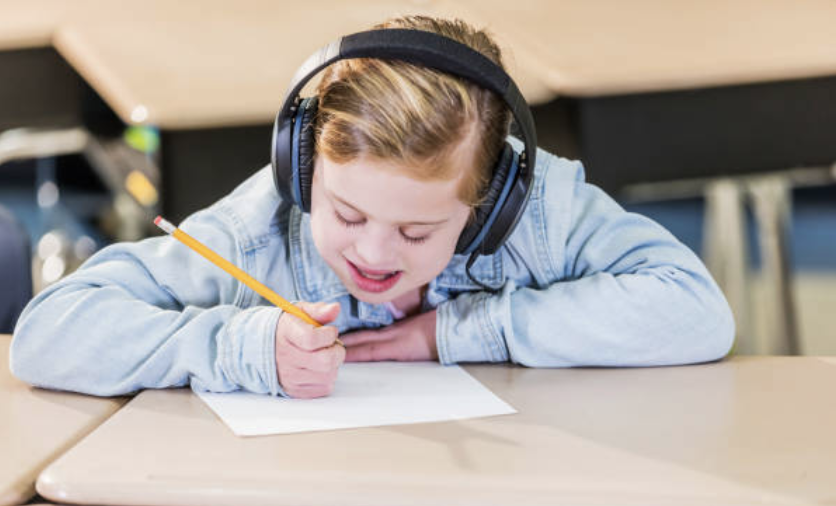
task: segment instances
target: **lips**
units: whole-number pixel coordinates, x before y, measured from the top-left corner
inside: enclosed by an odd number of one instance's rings
[[[366,292],[377,293],[385,292],[391,288],[398,282],[404,271],[391,271],[362,268],[350,261],[346,260],[347,264],[353,280],[357,287]]]

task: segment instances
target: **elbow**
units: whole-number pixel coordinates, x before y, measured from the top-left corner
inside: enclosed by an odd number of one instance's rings
[[[55,332],[40,313],[37,301],[33,301],[25,308],[16,325],[9,350],[9,368],[12,375],[18,379],[33,386],[47,388],[55,388],[50,374],[56,370],[55,364],[50,364],[50,359],[58,358],[48,352],[50,347],[50,336],[54,336]]]
[[[725,298],[721,296],[721,307],[719,310],[721,322],[718,326],[717,336],[718,342],[718,349],[719,355],[717,359],[723,358],[729,354],[734,346],[736,334],[736,325],[733,313]]]
[[[729,355],[734,346],[736,330],[735,320],[731,309],[724,296],[718,293],[716,303],[707,305],[701,319],[705,323],[700,326],[703,330],[697,338],[702,344],[701,362],[707,362],[720,360]]]
[[[722,298],[722,303],[718,309],[715,317],[718,322],[713,333],[712,339],[712,358],[709,360],[719,360],[727,356],[731,351],[734,346],[734,342],[736,330],[734,319],[731,309],[725,299],[726,298]]]
[[[13,338],[9,352],[9,368],[12,375],[21,381],[34,386],[41,386],[40,382],[43,378],[38,372],[47,369],[33,359],[38,355],[32,353],[28,346],[27,339],[20,333],[16,333]]]
[[[35,386],[43,386],[45,372],[50,368],[37,359],[44,355],[37,351],[39,340],[35,332],[28,328],[22,316],[15,330],[9,350],[9,368],[12,375],[18,379],[28,384]]]

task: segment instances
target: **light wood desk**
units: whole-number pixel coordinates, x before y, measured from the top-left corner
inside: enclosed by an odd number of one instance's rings
[[[469,20],[489,26],[506,37],[514,52],[525,51],[538,69],[520,69],[525,72],[537,72],[554,96],[606,96],[710,87],[835,75],[836,71],[836,35],[831,22],[836,16],[836,4],[828,0],[797,2],[790,0],[708,0],[682,3],[659,0],[635,0],[626,5],[608,0],[566,1],[530,0],[523,2],[507,2],[500,0],[455,0]],[[523,19],[526,28],[519,29]]]
[[[11,335],[0,335],[0,505],[20,504],[35,495],[35,482],[38,475],[45,466],[68,449],[121,407],[128,400],[123,398],[105,399],[66,393],[51,392],[30,387],[11,376],[8,365]]]
[[[90,0],[0,0],[0,12],[4,13],[0,19],[0,51],[4,50],[50,46],[54,30],[61,24],[67,13],[91,3]]]
[[[96,0],[0,0],[0,67],[4,76],[0,83],[0,133],[7,129],[25,127],[64,127],[81,123],[81,79],[57,53],[51,45],[52,35],[68,13],[94,4]]]
[[[57,49],[104,98],[126,123],[155,125],[164,130],[184,130],[270,123],[274,119],[288,84],[299,65],[316,49],[346,33],[364,29],[397,13],[431,12],[431,7],[422,8],[420,2],[382,2],[378,0],[360,0],[350,4],[321,0],[298,3],[243,0],[233,6],[226,0],[187,0],[174,3],[164,0],[151,0],[135,5],[101,5],[97,16],[90,16],[82,12],[65,20],[55,32],[54,43]]]
[[[198,505],[417,505],[421,504],[492,505],[525,504],[644,505],[767,504],[774,505],[831,504],[836,496],[833,479],[836,474],[836,399],[829,392],[836,379],[836,362],[813,358],[736,358],[721,363],[670,368],[537,370],[502,366],[468,366],[469,372],[518,410],[519,414],[474,420],[238,439],[189,390],[145,391],[40,475],[37,491],[53,500],[95,504]]]

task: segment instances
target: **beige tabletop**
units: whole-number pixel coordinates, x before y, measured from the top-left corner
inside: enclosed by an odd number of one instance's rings
[[[72,2],[59,0],[33,0],[29,1],[13,0],[0,0],[0,50],[47,46],[51,43],[52,34]]]
[[[0,0],[0,50],[6,50],[48,46],[51,42],[53,33],[70,12],[95,8],[95,3],[102,3],[108,0]]]
[[[9,372],[9,347],[12,337],[0,334],[0,500],[0,505],[20,504],[35,495],[35,482],[40,471],[122,406],[127,399],[104,399],[65,393],[53,392],[30,387],[15,379]]]
[[[57,49],[125,121],[131,123],[151,123],[166,129],[269,123],[279,108],[286,88],[299,65],[318,48],[346,33],[361,30],[396,14],[431,12],[432,7],[421,2],[394,2],[378,0],[282,2],[242,0],[233,3],[225,0],[147,0],[133,3],[115,2],[103,8],[95,16],[78,16],[62,24],[55,33],[54,43]]]
[[[836,75],[836,2],[829,0],[713,0],[687,1],[653,0],[578,0],[564,1],[542,0],[455,0],[467,18],[503,34],[514,52],[525,54],[526,64],[521,73],[537,73],[553,95],[594,96],[739,84],[830,75]]]
[[[54,46],[127,123],[153,123],[167,130],[269,123],[277,110],[287,84],[300,63],[317,48],[343,34],[362,29],[393,15],[412,13],[462,17],[477,26],[487,27],[504,47],[508,68],[530,103],[540,103],[561,95],[590,96],[735,84],[836,74],[836,32],[831,25],[836,16],[836,3],[831,0],[707,0],[699,2],[584,0],[561,1],[533,0],[510,2],[503,0],[380,0],[281,2],[258,0],[198,0],[129,2],[34,0],[26,3],[2,0],[8,7],[0,21],[0,30],[11,43],[43,43],[52,29]]]
[[[44,472],[39,479],[38,492],[51,499],[94,504],[199,505],[245,504],[398,506],[423,504],[490,505],[526,504],[643,505],[768,504],[772,505],[833,504],[836,497],[836,400],[829,387],[836,382],[836,363],[814,358],[737,358],[717,364],[666,368],[533,370],[499,365],[466,367],[475,377],[518,410],[518,414],[461,421],[238,439],[190,390],[145,391]]]

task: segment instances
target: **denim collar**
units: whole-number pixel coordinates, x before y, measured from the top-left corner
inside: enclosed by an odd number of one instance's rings
[[[330,301],[350,296],[347,290],[338,277],[319,254],[313,241],[309,214],[302,212],[298,206],[291,206],[288,235],[290,250],[290,259],[297,289],[301,300],[314,301]],[[454,255],[447,267],[430,284],[425,303],[432,307],[460,292],[467,291],[482,290],[480,286],[472,281],[465,272],[466,256]],[[471,274],[482,283],[493,288],[499,288],[504,282],[503,266],[501,252],[491,256],[480,256],[471,267]],[[387,325],[392,322],[392,316],[384,306],[366,303],[352,298],[352,312],[361,319]]]

